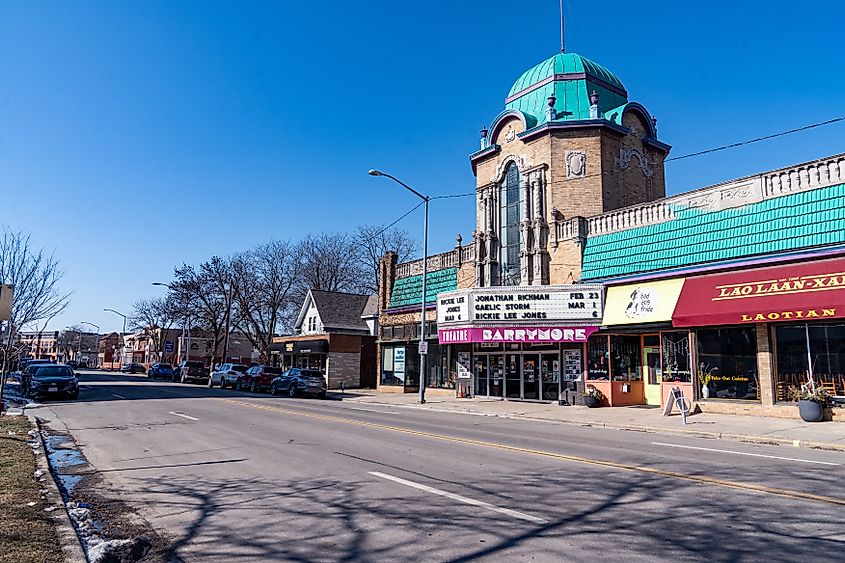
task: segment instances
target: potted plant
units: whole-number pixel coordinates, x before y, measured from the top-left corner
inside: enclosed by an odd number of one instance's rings
[[[792,387],[791,392],[793,400],[798,401],[799,413],[802,419],[807,422],[818,422],[824,420],[824,412],[825,408],[830,406],[831,402],[829,395],[824,390],[813,385],[802,385],[800,389]]]
[[[603,393],[593,385],[587,385],[585,389],[584,396],[584,402],[587,407],[592,408],[596,408],[601,406],[601,403],[604,397]]]
[[[698,378],[701,384],[701,395],[703,399],[709,398],[710,392],[709,384],[713,376],[715,375],[714,372],[719,370],[718,366],[710,366],[701,361],[698,373]]]

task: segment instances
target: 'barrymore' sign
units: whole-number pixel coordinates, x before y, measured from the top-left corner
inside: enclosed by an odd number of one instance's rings
[[[438,334],[440,344],[477,343],[578,343],[586,342],[590,335],[597,330],[597,327],[526,327],[518,328],[506,326],[499,327],[479,328],[468,327],[439,329]]]
[[[597,285],[571,285],[559,286],[478,288],[440,294],[438,298],[438,325],[478,323],[530,323],[554,321],[598,321],[602,314],[602,287]]]

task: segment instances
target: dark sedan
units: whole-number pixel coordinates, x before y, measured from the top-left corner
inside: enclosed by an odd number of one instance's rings
[[[127,373],[131,374],[140,373],[142,374],[146,371],[143,365],[135,363],[129,363],[131,364],[126,364],[121,367],[120,370],[123,373]]]
[[[173,375],[173,368],[171,364],[165,363],[156,363],[151,366],[147,372],[148,377],[151,378],[156,379],[160,378],[165,379],[171,379]]]
[[[292,368],[287,370],[280,376],[272,381],[271,386],[271,392],[273,395],[286,394],[291,397],[298,397],[304,395],[311,395],[323,399],[326,397],[327,387],[327,383],[321,372],[317,370],[297,368]]]
[[[77,399],[79,395],[79,386],[78,381],[72,369],[64,365],[34,365],[27,368],[22,375],[22,395],[28,398],[35,399],[43,397],[63,396],[70,399]]]

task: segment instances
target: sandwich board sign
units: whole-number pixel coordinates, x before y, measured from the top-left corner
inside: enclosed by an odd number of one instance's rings
[[[687,415],[689,414],[690,410],[687,399],[683,396],[683,391],[677,386],[670,388],[663,410],[663,416],[669,416],[676,406],[682,415],[684,424],[687,424]]]

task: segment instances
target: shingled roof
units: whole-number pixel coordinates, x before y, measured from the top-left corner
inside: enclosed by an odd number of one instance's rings
[[[311,294],[325,330],[356,330],[369,331],[368,327],[361,317],[370,295],[366,295],[316,290],[311,290]]]

